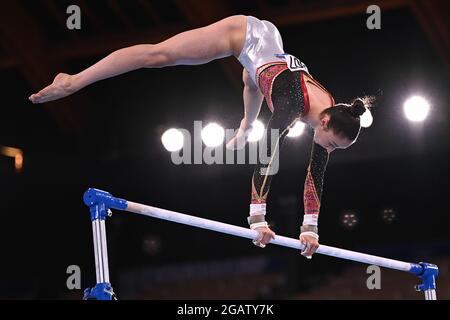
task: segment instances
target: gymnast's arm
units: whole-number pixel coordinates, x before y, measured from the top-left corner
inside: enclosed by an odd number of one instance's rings
[[[324,176],[329,157],[329,152],[317,143],[313,142],[310,162],[307,171],[304,187],[304,218],[301,230],[300,241],[307,246],[302,253],[305,257],[311,257],[319,245],[318,242],[318,220],[320,209],[323,186]]]
[[[62,98],[72,94],[93,83],[101,80],[119,75],[127,72],[146,67],[149,63],[150,58],[153,66],[156,67],[160,64],[162,65],[165,58],[161,56],[149,54],[151,45],[145,44],[128,47],[118,50],[112,53],[92,66],[77,74],[72,75],[61,73],[56,76],[52,84],[43,89],[37,93],[30,96],[28,99],[34,103],[42,103]]]
[[[241,149],[245,147],[246,142],[246,138],[249,133],[253,123],[257,118],[260,112],[261,107],[264,97],[262,93],[257,86],[250,77],[247,71],[244,68],[243,73],[243,79],[244,87],[243,92],[244,112],[244,116],[240,124],[240,126],[236,136],[227,143],[227,148],[232,150],[237,149]]]

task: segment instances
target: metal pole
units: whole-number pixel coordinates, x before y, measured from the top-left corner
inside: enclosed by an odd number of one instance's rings
[[[89,198],[85,198],[85,202],[90,208],[92,226],[95,262],[96,278],[97,283],[95,287],[86,289],[84,292],[84,299],[107,300],[112,300],[116,299],[114,292],[110,283],[107,246],[107,242],[105,220],[110,213],[109,208],[102,202],[89,202]]]
[[[98,223],[96,222],[99,220],[94,220],[92,221],[93,241],[94,251],[95,263],[96,279],[96,283],[102,282],[102,276],[100,272],[101,266],[100,268],[101,262],[101,256],[99,255],[98,244],[98,234],[97,227]]]
[[[437,300],[436,291],[435,289],[428,289],[430,290],[425,290],[424,292],[425,296],[425,300]]]
[[[101,245],[100,247],[102,251],[102,270],[101,268],[103,275],[103,282],[109,283],[110,282],[109,275],[109,268],[108,259],[107,244],[106,233],[105,220],[101,220],[99,221],[100,227],[100,237]]]
[[[105,220],[97,219],[92,221],[93,232],[94,246],[95,261],[96,275],[97,283],[109,282],[109,272],[108,259],[107,248],[106,235]]]

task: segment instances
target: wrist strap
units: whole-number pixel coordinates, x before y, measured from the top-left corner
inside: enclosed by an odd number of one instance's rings
[[[250,204],[250,216],[259,215],[265,215],[266,213],[266,203],[257,203],[255,204]]]
[[[318,227],[314,225],[302,225],[300,228],[301,233],[306,232],[313,232],[317,234],[318,234]]]
[[[313,225],[317,226],[318,224],[318,219],[319,215],[317,214],[304,214],[303,221],[303,225]]]
[[[261,215],[257,215],[249,216],[247,219],[249,225],[256,223],[265,222],[265,215],[259,214]]]
[[[263,222],[254,223],[250,225],[250,229],[254,230],[255,229],[261,227],[268,227],[268,223],[265,221]]]
[[[254,229],[260,227],[268,227],[268,224],[265,219],[266,209],[266,203],[254,203],[250,204],[250,215],[247,219],[251,229]]]
[[[299,235],[302,236],[302,235],[305,236],[309,236],[313,237],[317,240],[319,240],[319,235],[317,233],[310,231],[305,231],[307,232],[303,232]]]

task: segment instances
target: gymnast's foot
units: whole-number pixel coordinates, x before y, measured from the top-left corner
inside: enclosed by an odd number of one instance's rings
[[[54,79],[53,83],[43,89],[37,93],[30,96],[29,99],[33,104],[43,103],[63,98],[77,91],[75,88],[73,76],[68,74],[60,73]]]

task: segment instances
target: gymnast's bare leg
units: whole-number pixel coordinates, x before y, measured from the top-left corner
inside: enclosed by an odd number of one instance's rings
[[[70,95],[95,82],[141,68],[159,68],[178,65],[195,65],[204,64],[216,59],[232,56],[238,57],[244,45],[246,37],[247,16],[238,15],[229,17],[207,26],[181,33],[163,42],[156,44],[143,44],[117,50],[94,65],[75,75],[59,73],[51,84],[37,93],[30,96],[29,100],[35,103],[43,103],[63,98]],[[242,148],[245,144],[248,130],[256,119],[259,113],[264,96],[249,77],[248,73],[244,70],[243,76],[244,88],[243,94],[244,106],[244,116],[237,135],[226,145],[230,148]],[[276,235],[269,227],[258,227],[259,237],[256,243],[268,243]]]
[[[246,17],[241,15],[229,17],[207,26],[178,34],[167,40],[157,44],[141,44],[117,50],[97,63],[78,74],[72,75],[61,73],[57,75],[51,84],[37,93],[30,96],[29,100],[35,103],[44,103],[66,97],[95,82],[134,70],[142,68],[158,68],[179,65],[196,65],[208,63],[213,60],[234,55],[238,57],[245,41],[246,27]]]

